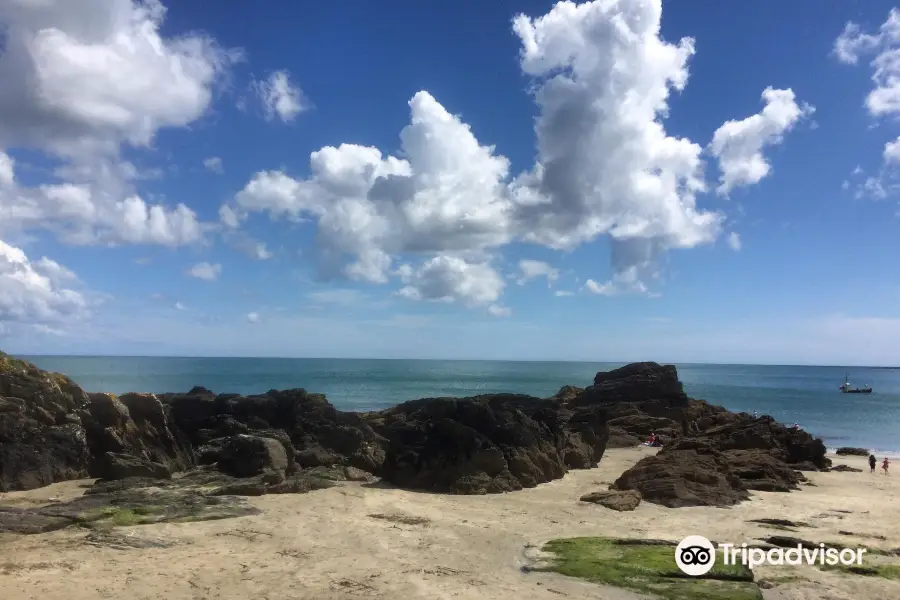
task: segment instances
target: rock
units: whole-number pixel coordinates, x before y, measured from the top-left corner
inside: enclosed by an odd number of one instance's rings
[[[847,447],[841,447],[836,450],[835,454],[840,455],[860,456],[867,457],[872,453],[867,449],[863,448]]]
[[[752,519],[747,522],[770,525],[789,528],[812,527],[809,523],[797,521],[792,521],[787,519],[773,518],[762,518],[758,519]]]
[[[566,402],[573,400],[584,391],[584,388],[580,388],[572,385],[564,385],[551,398],[559,401]]]
[[[607,445],[608,448],[629,448],[637,446],[646,440],[632,434],[621,428],[610,426],[609,431],[609,439]]]
[[[15,507],[0,507],[0,533],[35,534],[44,533],[61,529],[71,524],[71,520],[66,518],[41,515],[29,510]]]
[[[863,469],[861,469],[849,466],[849,465],[840,464],[831,467],[830,471],[841,472],[863,472]]]
[[[604,452],[608,433],[604,412],[592,406],[572,410],[557,401],[510,394],[497,394],[463,398],[436,398],[411,401],[379,413],[369,421],[378,433],[385,438],[387,450],[380,474],[385,480],[402,487],[460,494],[498,493],[530,487],[562,477],[569,467],[578,468],[596,465]]]
[[[55,482],[87,477],[90,457],[85,430],[78,423],[75,413],[85,408],[89,401],[87,394],[65,376],[43,371],[31,364],[14,358],[0,352],[0,492],[35,489]]]
[[[830,467],[831,461],[826,456],[826,449],[823,442],[802,430],[794,430],[777,423],[770,417],[762,417],[755,419],[751,418],[730,418],[728,423],[710,427],[694,436],[707,442],[713,447],[720,450],[764,450],[770,452],[774,457],[787,463],[810,463],[820,470]]]
[[[633,511],[641,502],[641,494],[634,490],[619,491],[613,490],[602,490],[589,493],[579,498],[583,502],[588,502],[601,505],[607,508],[618,511]]]
[[[166,479],[171,477],[171,473],[166,465],[126,454],[107,452],[97,460],[96,465],[97,470],[95,476],[107,480],[114,480],[132,477],[144,477],[158,479]]]
[[[670,507],[705,506],[731,506],[750,498],[743,481],[731,471],[728,461],[724,454],[711,448],[699,446],[692,449],[685,448],[670,452],[661,452],[643,459],[622,474],[610,488],[616,490],[636,490],[645,501]]]
[[[135,468],[147,473],[162,472],[156,465],[162,465],[164,471],[168,473],[186,470],[195,464],[195,458],[192,450],[185,440],[178,439],[169,426],[167,415],[161,402],[154,395],[130,393],[117,397],[111,394],[91,393],[88,411],[81,416],[81,422],[86,431],[88,444],[92,457],[89,467],[89,474],[93,477],[108,479],[118,474],[125,476]],[[119,456],[118,462],[110,463],[109,453]],[[133,460],[126,459],[125,455],[133,456]]]
[[[787,492],[798,489],[801,477],[793,468],[766,451],[760,450],[726,450],[723,454],[728,464],[730,471],[742,481],[746,489],[773,492]]]
[[[283,446],[278,440],[272,438],[247,435],[238,435],[227,438],[222,447],[218,462],[218,467],[222,472],[237,477],[253,477],[268,471],[279,473],[284,476],[288,466],[287,455]]]
[[[169,407],[173,426],[184,433],[194,446],[208,445],[213,439],[244,433],[272,437],[289,442],[291,447],[284,446],[292,461],[296,458],[301,467],[338,464],[360,468],[373,473],[378,471],[384,458],[383,442],[359,414],[337,411],[322,394],[311,394],[302,389],[278,391],[273,389],[263,395],[245,396],[226,394],[216,396],[207,390],[196,388],[187,394],[164,394],[159,397]],[[286,437],[276,434],[277,430],[285,431]]]

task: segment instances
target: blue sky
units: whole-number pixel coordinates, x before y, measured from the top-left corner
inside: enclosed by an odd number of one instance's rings
[[[11,0],[0,2],[2,37],[0,108],[0,348],[15,353],[630,360],[900,365],[900,293],[897,182],[900,130],[900,15],[886,2],[800,3],[720,3],[605,0],[589,3],[439,1],[366,3],[219,2],[214,12],[193,3],[59,0],[44,7]]]

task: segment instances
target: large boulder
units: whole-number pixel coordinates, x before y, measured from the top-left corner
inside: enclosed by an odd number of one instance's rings
[[[183,471],[193,466],[195,462],[192,449],[184,440],[178,440],[169,426],[167,415],[161,402],[152,394],[129,393],[120,397],[103,393],[90,393],[88,410],[81,413],[81,422],[85,429],[92,458],[89,468],[90,476],[105,479],[116,479],[129,469],[107,468],[117,463],[109,461],[108,454],[133,456],[138,462],[163,465],[167,472]]]
[[[88,404],[87,394],[66,376],[44,371],[27,362],[19,360],[0,352],[0,492],[38,488],[55,482],[87,476],[90,456],[85,432],[76,413]]]
[[[227,474],[240,478],[253,477],[264,473],[271,472],[278,474],[283,478],[288,468],[288,462],[287,455],[283,446],[278,440],[266,437],[246,435],[237,435],[226,439],[217,463],[218,469]]]
[[[459,494],[479,494],[511,491],[534,486],[563,476],[569,468],[583,468],[595,466],[604,453],[608,432],[603,411],[593,407],[572,410],[554,399],[543,400],[523,395],[497,394],[463,398],[436,398],[411,401],[377,414],[372,420],[373,426],[386,440],[387,451],[380,475],[386,480],[403,487]]]
[[[645,501],[670,507],[707,506],[731,506],[748,499],[749,495],[742,480],[733,473],[724,454],[708,446],[699,446],[694,448],[668,452],[661,452],[653,456],[648,456],[626,471],[611,485],[612,490],[636,490]]]

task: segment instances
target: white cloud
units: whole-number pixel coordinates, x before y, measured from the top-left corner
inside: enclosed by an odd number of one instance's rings
[[[78,281],[74,274],[54,261],[45,257],[34,262],[30,261],[23,251],[0,240],[0,324],[6,322],[40,324],[50,322],[57,322],[80,317],[88,312],[91,302],[84,293],[66,286]]]
[[[207,262],[202,262],[195,265],[188,270],[188,274],[193,277],[207,281],[215,281],[222,272],[222,266],[219,264],[211,264]]]
[[[0,148],[37,150],[63,161],[56,173],[58,181],[35,187],[17,187],[0,195],[0,207],[6,229],[51,229],[65,242],[78,244],[113,243],[160,244],[174,247],[199,241],[203,230],[192,210],[181,204],[173,208],[146,201],[134,192],[132,181],[157,175],[156,170],[140,169],[118,158],[121,146],[149,147],[160,128],[185,126],[206,114],[215,86],[240,53],[222,49],[211,38],[197,33],[164,38],[160,32],[166,10],[158,0],[134,1],[43,0],[39,2],[0,2],[0,21],[4,26],[4,48],[0,61]]]
[[[183,311],[187,310],[187,308],[182,302],[178,301],[174,304],[174,308],[179,311]]]
[[[510,205],[501,182],[508,172],[508,159],[493,155],[493,148],[481,146],[468,127],[448,112],[427,92],[418,92],[410,102],[412,116],[410,125],[401,132],[401,147],[406,158],[384,157],[378,149],[348,144],[324,148],[310,155],[311,178],[299,181],[280,171],[261,171],[236,195],[233,209],[222,212],[242,218],[251,212],[267,212],[271,217],[318,218],[320,270],[329,275],[340,272],[354,280],[386,283],[394,256],[403,253],[479,252],[489,247],[505,244],[511,239]],[[349,264],[340,264],[346,255],[355,259]]]
[[[769,87],[763,91],[762,96],[765,106],[761,112],[739,121],[732,120],[725,123],[716,130],[709,147],[711,154],[718,159],[721,176],[717,192],[726,196],[734,187],[756,184],[770,173],[772,167],[762,152],[764,147],[781,143],[785,133],[789,132],[799,121],[813,114],[815,109],[807,104],[797,105],[794,92],[790,89],[778,90]]]
[[[441,255],[428,260],[416,270],[405,271],[403,278],[405,285],[398,294],[409,299],[451,302],[458,301],[469,306],[481,306],[493,304],[499,299],[505,284],[501,276],[487,263],[469,263],[458,257]]]
[[[223,173],[223,163],[221,157],[210,157],[203,160],[203,166],[208,170],[214,173],[221,174]]]
[[[271,120],[277,118],[284,122],[291,122],[303,111],[310,108],[301,90],[291,83],[289,74],[283,70],[274,72],[263,81],[257,81],[253,82],[253,88],[263,106],[267,120]]]
[[[739,234],[735,232],[731,232],[727,237],[727,241],[728,245],[732,250],[737,251],[741,250],[742,244]]]
[[[246,315],[246,320],[250,323],[258,323],[260,320],[260,315],[255,312],[251,312]]]
[[[554,293],[555,296],[560,297],[566,297],[574,295],[574,292],[566,290],[556,290]]]
[[[546,277],[549,286],[559,278],[559,270],[545,262],[527,259],[519,260],[520,277],[516,280],[519,285],[523,285],[533,279],[541,277]]]
[[[868,176],[856,185],[856,198],[869,198],[881,200],[893,195],[900,187],[900,138],[886,142],[882,154],[882,163],[877,174]],[[858,167],[853,171],[853,175],[864,175],[863,171]]]
[[[7,154],[1,151],[0,152],[0,186],[12,186],[15,180],[14,171],[14,160]]]
[[[3,116],[0,120],[0,145],[18,144],[45,149],[70,157],[96,151],[115,152],[121,142],[144,146],[150,143],[159,128],[186,125],[204,114],[211,100],[211,87],[238,56],[219,47],[211,38],[197,33],[166,39],[159,34],[166,10],[158,0],[135,1],[46,0],[37,2],[3,2],[0,6],[0,22],[4,22],[6,47],[0,63],[0,104]]]
[[[592,279],[587,280],[582,288],[591,293],[599,295],[610,296],[629,293],[636,294],[649,294],[648,288],[639,278],[639,272],[637,267],[633,267],[614,274],[610,280],[602,284]]]
[[[315,220],[318,230],[316,256],[320,274],[384,284],[398,277],[404,284],[401,296],[451,300],[486,306],[497,302],[504,286],[496,284],[474,285],[471,280],[493,281],[493,276],[470,276],[470,267],[495,274],[489,264],[493,251],[514,241],[536,243],[556,250],[569,250],[607,234],[611,239],[612,278],[597,288],[614,293],[649,293],[644,281],[654,276],[662,253],[712,243],[721,233],[725,215],[697,207],[697,194],[707,192],[702,145],[668,134],[664,128],[670,94],[685,89],[694,42],[688,37],[673,45],[660,38],[662,1],[613,2],[597,1],[578,5],[563,1],[538,20],[518,15],[513,27],[521,42],[520,69],[534,80],[532,90],[539,112],[535,128],[538,151],[535,167],[511,177],[509,160],[476,138],[470,127],[424,90],[410,100],[410,123],[400,132],[400,152],[390,157],[377,148],[348,144],[324,147],[310,156],[310,177],[300,180],[281,170],[259,171],[220,213],[221,222],[235,229],[253,213],[266,213],[272,219]],[[789,125],[777,126],[790,91],[771,91],[772,102],[758,115],[729,127],[740,144],[722,144],[728,158],[763,161],[759,150],[779,139]],[[421,266],[396,268],[398,261]],[[763,177],[757,171],[742,184]]]
[[[512,312],[510,308],[495,304],[491,304],[487,309],[489,314],[496,317],[506,317],[511,316]]]
[[[862,57],[872,56],[870,66],[873,71],[872,80],[875,86],[866,97],[865,104],[870,114],[875,117],[900,113],[900,10],[892,7],[886,20],[880,27],[877,33],[865,33],[857,23],[848,22],[834,44],[833,52],[840,62],[855,66]]]

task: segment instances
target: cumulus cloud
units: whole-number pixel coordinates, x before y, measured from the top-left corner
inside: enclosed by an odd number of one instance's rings
[[[310,108],[300,88],[291,83],[289,74],[283,69],[272,73],[264,80],[254,82],[252,87],[262,105],[267,120],[279,119],[284,122],[291,122],[303,111]]]
[[[761,112],[739,121],[733,120],[726,122],[716,130],[709,147],[711,154],[717,158],[721,174],[717,190],[718,194],[727,195],[734,187],[756,184],[770,173],[771,165],[762,152],[766,146],[780,144],[786,134],[801,120],[813,114],[815,108],[807,104],[797,104],[794,92],[790,89],[778,90],[769,87],[763,91],[762,96],[765,106]]]
[[[240,53],[222,48],[202,33],[165,38],[160,31],[167,11],[158,0],[105,0],[44,0],[40,2],[0,2],[0,21],[4,26],[4,48],[0,62],[0,148],[23,148],[44,152],[64,163],[56,174],[59,181],[36,187],[16,187],[0,194],[0,211],[6,228],[40,227],[57,233],[69,243],[132,243],[177,246],[196,242],[203,236],[195,214],[183,204],[172,207],[147,202],[133,191],[133,181],[147,175],[118,157],[121,146],[148,147],[162,127],[184,127],[204,115],[210,103],[214,87]],[[9,185],[6,169],[0,166],[0,177]]]
[[[210,157],[203,160],[203,166],[208,170],[214,173],[221,174],[223,173],[223,163],[221,157]]]
[[[23,251],[0,240],[0,325],[4,322],[42,324],[57,322],[79,317],[87,313],[91,302],[86,294],[71,287],[78,281],[73,272],[45,257],[31,262]]]
[[[540,19],[517,15],[512,26],[521,43],[520,67],[533,81],[533,96],[539,111],[535,127],[537,154],[534,166],[522,174],[510,174],[510,162],[492,146],[479,141],[469,126],[423,90],[409,100],[410,122],[400,133],[400,151],[393,157],[376,148],[350,144],[324,147],[310,155],[310,176],[299,179],[282,170],[259,171],[220,213],[222,224],[236,229],[255,212],[277,219],[314,220],[317,226],[317,261],[321,275],[379,283],[401,280],[400,295],[410,298],[455,301],[474,306],[494,305],[503,291],[502,279],[489,264],[496,249],[515,241],[538,244],[555,250],[569,250],[605,235],[611,237],[611,276],[605,284],[592,280],[598,293],[648,293],[645,281],[654,277],[662,253],[712,243],[721,233],[725,215],[698,207],[697,196],[708,191],[702,145],[667,133],[664,125],[670,94],[685,89],[694,43],[689,37],[672,44],[660,38],[661,0],[559,3]],[[748,184],[761,179],[759,164],[769,165],[760,152],[790,128],[787,91],[771,90],[761,115],[722,127],[719,158],[729,166],[729,185]],[[741,161],[752,161],[757,168],[747,176],[738,167]]]
[[[512,312],[510,308],[499,305],[494,305],[489,306],[487,310],[490,315],[497,317],[506,317],[511,316]]]
[[[191,267],[188,271],[189,275],[196,278],[207,281],[215,281],[222,272],[222,266],[219,264],[211,264],[207,262],[201,262]]]
[[[559,277],[559,270],[545,262],[527,259],[519,260],[518,266],[520,274],[516,282],[520,285],[524,285],[530,280],[541,277],[546,277],[549,288]]]
[[[869,65],[872,70],[873,88],[866,97],[865,104],[870,114],[875,117],[900,113],[900,10],[892,7],[885,22],[881,24],[877,32],[865,33],[859,24],[849,21],[833,45],[833,53],[840,62],[850,65],[856,65],[863,57],[871,57]]]
[[[440,255],[429,260],[416,270],[404,269],[402,276],[405,286],[399,290],[399,295],[407,298],[419,300],[431,300],[447,302],[460,302],[469,306],[483,306],[492,304],[498,300],[505,285],[501,276],[487,263],[470,263],[458,257]]]
[[[847,180],[845,189],[849,189],[852,185],[855,189],[855,197],[881,200],[893,195],[900,189],[900,137],[885,143],[882,154],[882,162],[876,174],[867,176],[859,166],[853,171],[852,176],[860,178],[853,183]]]
[[[14,160],[7,154],[1,151],[0,152],[0,185],[5,187],[12,186],[15,180],[14,173]]]

